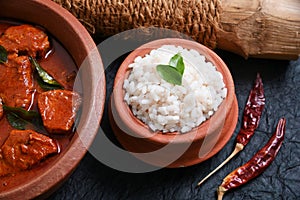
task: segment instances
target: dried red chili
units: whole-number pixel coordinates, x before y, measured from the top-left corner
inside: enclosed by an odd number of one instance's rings
[[[236,145],[234,150],[228,158],[209,174],[198,183],[197,186],[199,186],[213,174],[217,171],[244,148],[248,143],[253,135],[255,130],[257,127],[259,123],[261,116],[265,103],[265,99],[263,85],[262,80],[259,74],[258,73],[252,89],[251,90],[247,101],[244,109],[242,126],[237,136],[236,141]]]
[[[236,142],[242,145],[243,147],[247,145],[253,135],[255,130],[257,127],[261,117],[262,111],[264,107],[265,103],[265,99],[262,81],[259,74],[257,74],[257,77],[253,88],[250,92],[247,103],[246,104],[243,115],[243,123],[241,129],[238,134],[236,140]]]
[[[236,169],[224,178],[222,184],[218,188],[218,200],[221,200],[225,192],[231,189],[236,188],[246,183],[250,180],[258,176],[272,163],[276,156],[281,146],[284,139],[285,131],[286,120],[283,118],[278,121],[276,130],[265,146],[258,151],[247,163],[240,167]]]

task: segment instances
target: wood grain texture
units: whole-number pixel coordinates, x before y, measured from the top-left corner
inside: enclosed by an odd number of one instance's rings
[[[221,29],[218,33],[218,47],[221,49],[228,50],[239,54],[245,57],[253,56],[258,57],[280,59],[296,59],[300,53],[300,0],[255,0],[251,1],[247,0],[222,0]]]

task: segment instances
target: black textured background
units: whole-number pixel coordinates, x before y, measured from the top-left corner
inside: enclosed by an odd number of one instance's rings
[[[246,162],[265,144],[272,134],[279,119],[284,116],[287,120],[287,126],[285,140],[275,160],[265,172],[247,184],[235,190],[226,193],[224,199],[249,200],[247,199],[268,200],[280,199],[289,200],[300,199],[299,189],[300,185],[300,58],[296,61],[283,61],[260,59],[245,59],[234,54],[222,51],[216,51],[230,68],[235,84],[237,97],[239,104],[239,120],[233,136],[224,148],[212,158],[202,163],[189,167],[177,169],[162,169],[154,172],[139,174],[124,173],[110,168],[97,161],[90,153],[86,155],[70,178],[49,198],[54,200],[69,199],[92,199],[117,200],[121,199],[140,200],[176,199],[180,200],[201,199],[216,199],[216,189],[226,175],[239,166]],[[199,188],[194,188],[198,181],[211,171],[227,157],[234,148],[235,138],[240,126],[241,115],[248,95],[257,72],[261,73],[264,85],[266,100],[266,104],[260,124],[252,139],[243,151],[220,170]],[[110,93],[113,79],[119,62],[115,62],[106,74],[108,95]],[[110,130],[107,115],[105,111],[101,125],[106,130]]]

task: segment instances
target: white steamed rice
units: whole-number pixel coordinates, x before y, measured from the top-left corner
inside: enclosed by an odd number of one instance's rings
[[[206,62],[205,57],[194,50],[189,50],[178,46],[166,45],[152,51],[144,57],[138,57],[128,67],[132,69],[128,77],[124,82],[123,87],[125,91],[124,99],[131,108],[134,115],[150,127],[154,131],[173,132],[178,131],[184,133],[199,125],[211,116],[212,116],[227,94],[227,89],[224,84],[222,75],[211,62]],[[171,57],[180,52],[185,64],[185,69],[181,86],[171,84],[162,79],[156,71],[157,64],[168,64]]]

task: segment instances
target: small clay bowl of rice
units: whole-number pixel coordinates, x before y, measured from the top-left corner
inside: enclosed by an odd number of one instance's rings
[[[116,137],[125,150],[130,152],[142,161],[155,166],[172,168],[190,166],[201,162],[211,157],[221,150],[231,137],[237,124],[238,108],[232,76],[226,65],[216,53],[204,46],[196,42],[184,39],[168,38],[150,42],[139,47],[129,54],[121,65],[115,78],[113,91],[111,98],[109,113],[111,126]]]

